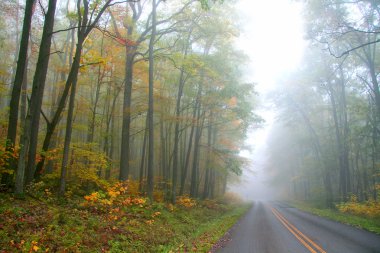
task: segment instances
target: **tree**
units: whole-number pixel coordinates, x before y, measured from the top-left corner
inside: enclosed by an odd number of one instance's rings
[[[157,22],[156,13],[156,0],[152,0],[152,16],[151,20],[152,24],[151,35],[149,42],[149,87],[148,118],[148,164],[147,187],[147,192],[149,199],[153,200],[154,178],[153,170],[154,166],[154,114],[153,116],[154,110],[153,96],[154,82],[154,46],[156,35],[156,20]]]
[[[83,15],[82,12],[81,2],[82,1],[78,0],[77,4],[77,8],[78,22],[79,25],[77,33],[77,43],[75,55],[70,73],[66,82],[66,87],[64,88],[71,86],[71,91],[68,112],[66,130],[63,154],[60,182],[59,194],[62,196],[64,195],[66,186],[66,176],[69,156],[72,128],[74,106],[77,82],[79,67],[80,69],[80,62],[82,51],[83,44],[86,38],[97,23],[102,15],[109,6],[112,0],[107,0],[102,7],[95,6],[90,14],[89,7],[89,2],[83,0]],[[93,15],[98,8],[98,12],[96,16]]]
[[[17,131],[17,126],[19,111],[19,104],[22,85],[24,80],[24,76],[27,65],[27,57],[30,31],[31,27],[31,21],[33,13],[34,0],[27,0],[26,3],[23,24],[20,46],[15,77],[11,96],[8,123],[7,138],[6,149],[9,153],[14,149],[16,141]],[[2,184],[9,184],[11,180],[10,179],[8,174],[2,174]],[[18,173],[20,178],[21,182],[23,182],[23,175],[21,175],[22,171]],[[14,161],[8,161],[10,165],[14,165]]]

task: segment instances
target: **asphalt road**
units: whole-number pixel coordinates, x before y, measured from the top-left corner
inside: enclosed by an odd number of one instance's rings
[[[280,202],[255,202],[251,209],[234,227],[230,232],[229,238],[222,248],[219,249],[215,252],[222,253],[285,253],[285,252],[298,253],[380,253],[380,236],[369,232],[303,212]]]

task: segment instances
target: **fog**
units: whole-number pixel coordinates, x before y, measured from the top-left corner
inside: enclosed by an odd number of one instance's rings
[[[274,119],[274,114],[268,112],[271,112],[263,108],[262,114],[266,123],[260,128],[256,129],[249,133],[247,143],[253,144],[251,152],[247,150],[241,152],[241,156],[247,159],[248,162],[243,170],[242,175],[238,181],[229,183],[228,190],[237,193],[245,200],[251,201],[260,200],[273,200],[278,198],[278,195],[276,191],[270,183],[270,178],[266,172],[267,158],[267,139],[271,129]]]
[[[303,37],[303,23],[301,14],[302,6],[298,3],[288,0],[280,1],[276,0],[262,1],[241,0],[238,4],[239,9],[243,16],[242,33],[236,45],[250,57],[250,63],[245,70],[245,79],[249,82],[254,82],[256,91],[258,92],[256,114],[263,118],[265,122],[258,128],[252,129],[247,136],[246,145],[250,146],[251,150],[243,150],[240,155],[249,161],[243,169],[243,173],[239,180],[231,180],[228,184],[228,190],[237,193],[243,198],[247,200],[273,200],[281,197],[278,191],[271,182],[271,178],[267,169],[269,165],[268,148],[268,139],[270,135],[272,127],[276,119],[276,112],[270,98],[272,91],[282,84],[280,84],[282,78],[297,69],[303,55],[306,43]]]

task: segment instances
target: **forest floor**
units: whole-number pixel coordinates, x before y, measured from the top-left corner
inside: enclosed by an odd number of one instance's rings
[[[292,206],[304,211],[323,217],[339,222],[359,228],[375,233],[380,235],[380,203],[376,202],[359,203],[355,202],[350,202],[343,204],[337,204],[335,209],[329,208],[324,208],[311,203],[304,202],[298,201],[289,201],[288,203]]]
[[[243,203],[228,204],[216,201],[196,201],[189,198],[182,198],[177,205],[158,203],[149,204],[145,198],[139,197],[123,196],[119,193],[115,198],[95,193],[76,200],[63,201],[59,204],[51,198],[44,199],[28,196],[24,199],[17,199],[9,194],[0,194],[0,252],[129,252],[208,252],[214,244],[251,206]]]

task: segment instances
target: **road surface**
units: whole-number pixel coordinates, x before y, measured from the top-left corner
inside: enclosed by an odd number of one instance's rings
[[[380,236],[369,232],[303,212],[280,202],[255,202],[252,208],[248,212],[234,227],[230,232],[229,238],[222,248],[218,249],[216,253],[283,253],[287,252],[296,253],[380,253]]]

